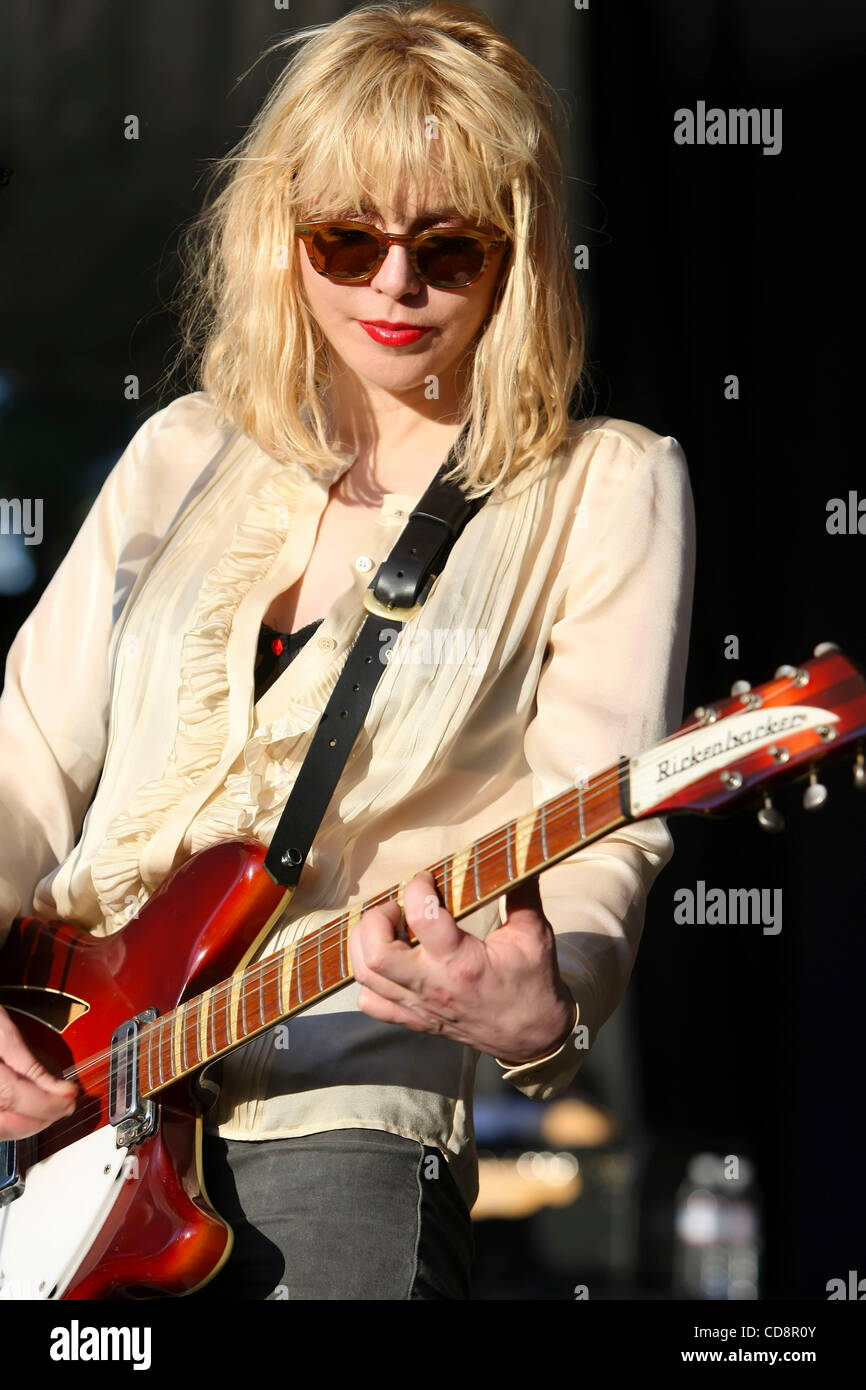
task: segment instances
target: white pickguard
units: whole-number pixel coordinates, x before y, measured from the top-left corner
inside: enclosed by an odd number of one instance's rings
[[[107,1125],[25,1170],[25,1190],[20,1197],[0,1209],[0,1300],[43,1300],[60,1298],[86,1256],[127,1179],[136,1177],[133,1158],[126,1163],[127,1148],[116,1148],[114,1127]]]

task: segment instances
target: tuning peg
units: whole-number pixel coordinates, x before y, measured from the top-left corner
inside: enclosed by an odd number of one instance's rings
[[[785,826],[784,816],[774,807],[770,796],[765,793],[763,806],[757,813],[758,824],[768,833],[778,833],[784,830]]]
[[[784,664],[777,668],[774,674],[774,678],[790,677],[796,675],[798,669],[788,664]]]
[[[744,680],[738,680],[732,684],[730,692],[731,696],[737,696],[745,693],[751,690],[751,686],[749,682]]]
[[[839,651],[840,649],[837,644],[830,642],[822,642],[815,647],[813,654],[815,657],[819,657],[831,651]]]
[[[861,790],[866,789],[866,760],[864,760],[864,753],[861,747],[857,753],[854,766],[854,785],[856,789]]]
[[[812,766],[809,773],[809,784],[803,793],[803,805],[805,809],[812,810],[820,808],[826,801],[828,797],[827,788],[817,780],[817,770]]]

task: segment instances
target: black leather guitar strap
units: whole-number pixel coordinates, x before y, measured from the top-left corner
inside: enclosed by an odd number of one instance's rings
[[[454,480],[443,481],[443,475],[454,463],[456,443],[412,513],[386,560],[379,567],[364,596],[366,616],[325,709],[271,841],[263,866],[273,880],[290,889],[297,884],[308,854],[387,663],[385,654],[394,636],[425,602],[436,576],[441,572],[454,544],[466,524],[487,499],[487,495],[469,501]]]

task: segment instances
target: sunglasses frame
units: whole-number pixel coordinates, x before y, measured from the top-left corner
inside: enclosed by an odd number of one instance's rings
[[[414,272],[421,282],[435,288],[450,289],[463,289],[475,283],[482,277],[489,265],[492,252],[507,244],[510,239],[501,232],[497,237],[473,228],[431,228],[414,235],[385,233],[370,224],[338,219],[325,219],[297,224],[294,234],[304,241],[310,263],[314,270],[336,284],[367,284],[376,276],[392,245],[406,246]],[[324,226],[361,231],[378,241],[378,255],[371,269],[359,276],[343,276],[331,274],[316,262],[313,247],[313,239],[316,231]],[[420,270],[417,259],[418,246],[428,239],[443,236],[449,239],[464,238],[480,243],[483,251],[483,262],[476,275],[461,285],[439,285]]]

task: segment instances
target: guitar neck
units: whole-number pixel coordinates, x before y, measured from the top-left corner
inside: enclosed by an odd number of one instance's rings
[[[831,643],[821,644],[801,667],[781,666],[772,680],[754,689],[738,680],[727,699],[697,708],[682,726],[645,753],[619,762],[484,836],[465,849],[429,867],[442,905],[457,920],[628,822],[678,812],[722,813],[763,794],[765,804],[758,821],[773,829],[781,819],[771,806],[768,788],[808,773],[810,781],[804,804],[814,806],[826,799],[826,788],[815,789],[817,764],[856,744],[855,786],[866,787],[866,682],[860,670]],[[141,1066],[145,1095],[152,1095],[351,983],[348,936],[366,910],[393,900],[403,906],[404,881],[327,922],[324,926],[142,1027]]]
[[[406,880],[355,906],[308,935],[143,1026],[141,1055],[143,1094],[149,1096],[230,1052],[352,982],[348,936],[367,909],[395,900],[401,907]],[[624,760],[478,839],[472,845],[429,867],[442,905],[456,921],[633,818],[628,810],[628,760]]]

